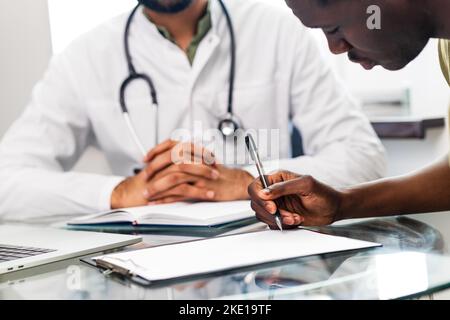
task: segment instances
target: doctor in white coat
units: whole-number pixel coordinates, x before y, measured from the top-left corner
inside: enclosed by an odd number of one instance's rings
[[[126,102],[131,122],[142,145],[149,154],[144,159],[126,124],[119,101],[119,89],[129,74],[124,48],[124,32],[129,13],[117,17],[77,39],[61,54],[54,57],[44,77],[35,87],[31,101],[22,116],[12,126],[0,144],[0,215],[7,218],[25,218],[38,215],[88,213],[118,208],[191,199],[216,201],[247,199],[247,186],[256,176],[254,166],[239,166],[221,162],[183,165],[171,162],[169,155],[173,146],[173,132],[182,129],[192,132],[199,123],[204,131],[216,127],[227,111],[231,55],[230,51],[231,39],[225,15],[218,0],[143,0],[130,25],[129,44],[131,57],[137,72],[144,73],[152,79],[158,98],[158,112],[152,107],[148,89],[144,83],[137,81],[126,90]],[[240,120],[243,129],[278,130],[279,167],[303,174],[310,174],[333,186],[351,185],[382,177],[385,169],[384,151],[370,124],[350,98],[321,56],[310,34],[287,9],[254,0],[224,0],[232,21],[236,40],[236,68],[234,85],[233,115]],[[79,173],[70,171],[88,146],[97,147],[105,154],[113,175]],[[302,132],[305,156],[291,158],[291,122]],[[145,168],[134,176],[133,169]],[[264,145],[259,152],[266,154]]]

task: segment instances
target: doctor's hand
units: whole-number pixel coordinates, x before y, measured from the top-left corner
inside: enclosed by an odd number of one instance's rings
[[[117,186],[112,193],[111,204],[112,209],[142,206],[149,204],[166,203],[189,200],[210,201],[219,201],[243,199],[248,199],[247,186],[253,181],[253,177],[243,171],[224,168],[215,164],[214,155],[207,149],[191,144],[168,140],[151,150],[144,160],[147,164],[146,168],[134,177],[129,177]]]
[[[175,164],[190,163],[203,164],[213,166],[216,162],[214,154],[208,149],[190,142],[183,142],[172,140],[166,140],[148,152],[143,161],[149,165],[147,172],[150,177],[171,165]]]
[[[223,165],[215,164],[213,177],[203,176],[199,176],[192,173],[197,168],[201,166],[200,164],[184,165],[174,165],[159,173],[155,177],[151,188],[148,189],[147,198],[150,204],[162,204],[183,201],[218,201],[249,200],[247,189],[248,186],[255,178],[247,172],[239,169],[229,168]]]
[[[138,174],[128,178],[120,183],[114,190],[111,197],[111,208],[114,209],[141,206],[149,204],[149,197],[156,190],[160,192],[170,189],[179,193],[206,200],[210,199],[214,196],[207,189],[195,188],[191,185],[201,179],[218,179],[219,173],[214,167],[214,158],[211,152],[203,148],[195,146],[189,143],[180,143],[176,141],[168,140],[157,146],[148,153],[144,160],[146,167]],[[196,165],[182,164],[180,159],[188,159]],[[161,179],[164,175],[165,179]]]
[[[213,200],[215,193],[205,187],[195,186],[193,185],[199,181],[217,180],[220,174],[216,169],[210,166],[202,165],[196,165],[180,164],[178,165],[173,165],[162,171],[154,175],[149,176],[149,171],[154,170],[149,166],[138,174],[128,178],[121,182],[114,190],[111,197],[111,209],[125,208],[148,205],[150,201],[150,197],[161,190],[172,197],[176,196],[183,200],[184,199]]]
[[[250,174],[244,171],[236,169],[231,169],[217,164],[214,154],[209,150],[201,146],[188,142],[183,142],[167,140],[150,151],[144,160],[149,165],[146,169],[148,178],[152,182],[147,190],[146,197],[149,203],[154,204],[168,203],[191,200],[196,201],[222,201],[248,199],[247,187],[254,179]]]
[[[280,209],[283,225],[287,228],[294,228],[300,225],[307,226],[315,226],[328,225],[338,220],[340,206],[342,202],[343,194],[321,183],[309,176],[303,176],[286,171],[281,171],[274,174],[267,176],[270,187],[265,190],[258,178],[249,186],[248,191],[252,201],[251,205],[259,220],[269,225],[271,229],[278,229],[275,223],[274,216],[277,208]]]

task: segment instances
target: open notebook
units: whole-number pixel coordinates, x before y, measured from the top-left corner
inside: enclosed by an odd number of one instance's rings
[[[69,226],[76,227],[92,225],[96,226],[103,225],[111,225],[124,224],[134,226],[160,226],[183,227],[215,227],[246,220],[254,219],[254,213],[250,206],[250,201],[231,201],[229,202],[211,202],[191,203],[183,202],[170,204],[140,207],[115,210],[108,212],[81,217],[73,220],[68,223]]]

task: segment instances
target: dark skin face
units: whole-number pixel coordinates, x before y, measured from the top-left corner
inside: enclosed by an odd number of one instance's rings
[[[418,56],[427,43],[432,32],[431,28],[427,25],[425,12],[421,12],[420,5],[410,0],[329,0],[327,4],[321,6],[318,0],[285,0],[288,5],[305,26],[312,28],[321,28],[326,35],[331,53],[338,54],[347,53],[350,60],[360,64],[366,69],[371,69],[378,64],[389,70],[397,70],[402,68]],[[381,10],[381,29],[370,30],[367,26],[367,21],[370,16],[367,12],[367,8],[371,5],[378,5]]]

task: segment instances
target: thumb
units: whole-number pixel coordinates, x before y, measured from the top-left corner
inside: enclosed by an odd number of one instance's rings
[[[285,196],[292,195],[297,194],[295,195],[307,196],[314,192],[314,190],[317,184],[316,180],[310,176],[302,176],[302,177],[295,179],[278,183],[272,185],[268,188],[260,191],[259,194],[262,199],[267,200],[271,200],[279,198]]]

